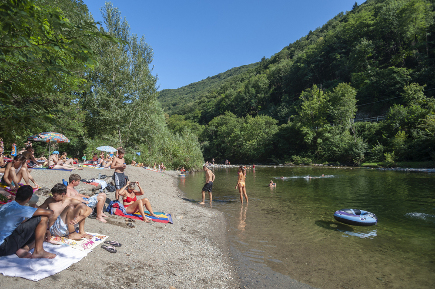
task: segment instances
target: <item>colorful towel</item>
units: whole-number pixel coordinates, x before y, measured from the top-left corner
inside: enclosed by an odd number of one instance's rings
[[[3,257],[0,257],[0,273],[5,276],[20,277],[34,281],[38,281],[42,279],[62,271],[77,262],[78,262],[88,254],[91,250],[80,251],[75,249],[70,246],[60,246],[44,242],[44,249],[49,252],[58,255],[53,259],[38,259],[18,258],[15,254]]]
[[[156,217],[151,216],[149,212],[147,211],[145,211],[145,215],[153,221],[156,222],[165,223],[169,223],[173,224],[173,221],[171,216],[172,215],[161,212],[155,212],[154,214],[158,216]],[[132,214],[124,214],[121,210],[117,209],[114,212],[114,214],[128,218],[140,220],[143,220],[142,216],[138,213]]]
[[[11,194],[15,196],[15,192],[11,190],[9,186],[1,185],[0,183],[0,187],[1,187],[6,191]],[[0,205],[5,204],[12,201],[13,200],[8,200],[5,202],[0,200]],[[33,188],[33,193],[34,193],[40,188]],[[19,186],[23,186],[25,184],[19,183]]]
[[[87,250],[91,250],[106,240],[109,237],[104,235],[95,233],[86,233],[93,236],[93,238],[91,239],[74,240],[63,237],[58,237],[52,236],[50,240],[50,243],[58,245],[67,246],[83,251]]]
[[[41,168],[34,167],[30,169],[35,170],[55,170],[66,171],[70,171],[70,172],[74,170],[72,169],[66,169],[60,168],[56,169],[50,168],[45,168],[43,167]]]

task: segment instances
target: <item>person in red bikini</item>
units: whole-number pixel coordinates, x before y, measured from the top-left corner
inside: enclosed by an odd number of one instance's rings
[[[149,212],[150,212],[151,216],[157,217],[153,212],[150,202],[147,198],[139,199],[135,196],[144,195],[144,192],[138,181],[133,183],[127,180],[127,184],[119,191],[119,195],[123,197],[123,204],[128,214],[133,214],[139,212],[143,218],[145,222],[150,222],[150,219],[145,216],[144,209],[144,205]],[[135,191],[135,185],[137,185],[140,191]]]

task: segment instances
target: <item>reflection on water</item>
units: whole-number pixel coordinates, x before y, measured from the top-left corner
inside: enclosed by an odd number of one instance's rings
[[[239,195],[233,186],[237,181],[237,169],[218,169],[214,171],[216,178],[213,187],[213,207],[223,212],[228,220],[228,231],[232,253],[241,272],[242,283],[251,288],[288,288],[292,278],[319,288],[435,288],[435,199],[432,189],[435,184],[435,176],[427,174],[416,174],[359,169],[355,170],[319,168],[269,168],[257,167],[255,172],[247,171],[246,188],[250,199],[249,206],[240,204]],[[376,214],[380,220],[376,226],[360,227],[339,223],[332,218],[335,211],[345,207],[367,210]],[[185,183],[180,183],[180,187],[188,199],[200,201],[204,175],[198,173],[186,177]],[[276,188],[271,188],[267,185],[272,178],[277,182]],[[358,260],[358,266],[349,266],[349,260]]]
[[[246,217],[248,206],[248,204],[244,205],[246,206],[242,205],[240,208],[240,210],[239,221],[238,230],[242,232],[245,231],[246,223]]]

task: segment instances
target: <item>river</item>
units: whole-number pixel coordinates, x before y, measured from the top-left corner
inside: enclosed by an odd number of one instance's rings
[[[213,187],[213,208],[223,212],[228,222],[228,234],[232,254],[244,288],[361,288],[435,288],[435,174],[413,173],[354,168],[302,167],[258,167],[247,171],[246,184],[250,204],[241,205],[238,192],[234,187],[237,182],[237,168],[214,168],[216,178]],[[354,208],[370,211],[378,216],[378,224],[370,227],[351,226],[334,221],[333,214],[337,209]],[[190,201],[200,201],[205,177],[203,171],[180,178],[179,187]],[[268,188],[270,179],[277,183],[276,188]]]

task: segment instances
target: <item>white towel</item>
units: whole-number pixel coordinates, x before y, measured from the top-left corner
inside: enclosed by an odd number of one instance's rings
[[[57,255],[54,259],[37,259],[19,258],[15,255],[16,254],[4,257],[0,257],[0,273],[6,276],[20,277],[34,281],[38,281],[42,279],[62,271],[86,256],[91,250],[80,251],[69,246],[60,246],[44,242],[44,250]]]

